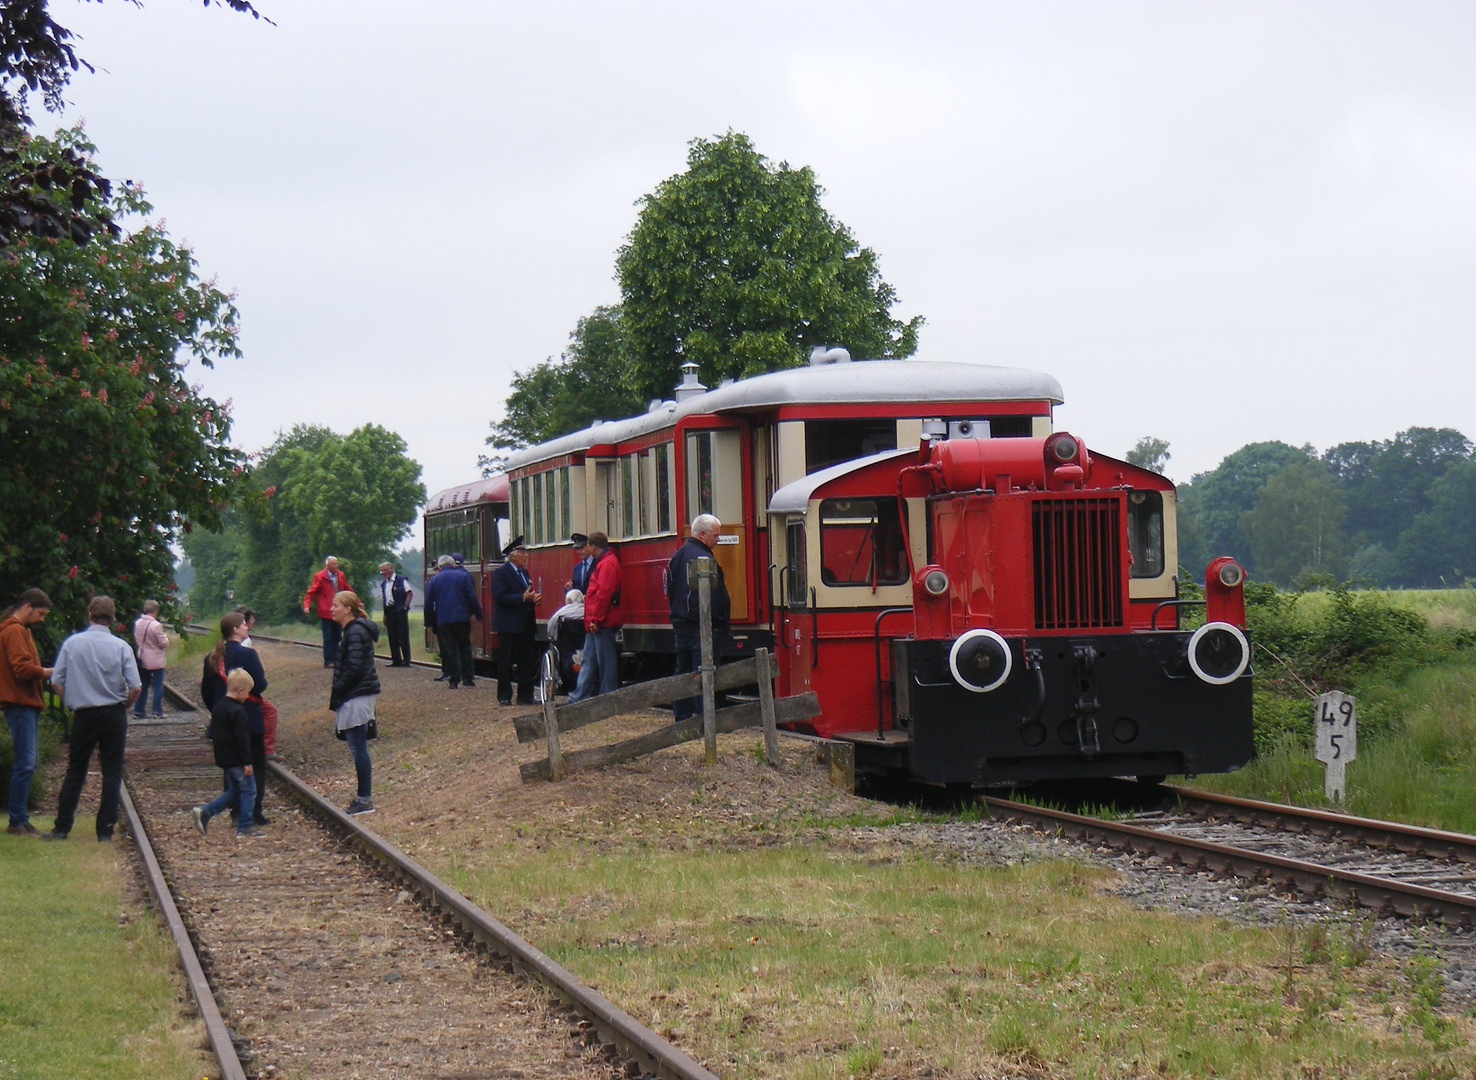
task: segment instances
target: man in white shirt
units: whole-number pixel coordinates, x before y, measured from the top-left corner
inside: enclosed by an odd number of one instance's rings
[[[113,599],[97,595],[88,605],[89,627],[67,638],[59,651],[51,680],[73,715],[68,768],[61,788],[53,832],[42,835],[45,840],[66,840],[73,825],[77,803],[86,780],[93,749],[97,748],[103,786],[95,826],[99,842],[111,841],[118,816],[127,729],[127,709],[140,694],[141,682],[132,648],[109,631],[117,613]]]
[[[379,585],[383,614],[391,656],[391,667],[411,667],[408,619],[413,593],[407,579],[396,571],[391,563],[385,562],[380,565],[381,581]]]

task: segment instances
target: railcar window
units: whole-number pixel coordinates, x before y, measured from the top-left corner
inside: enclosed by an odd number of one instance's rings
[[[1135,490],[1128,493],[1128,539],[1132,562],[1130,576],[1134,578],[1149,578],[1161,576],[1165,567],[1164,521],[1162,492],[1147,490]]]
[[[805,422],[806,453],[806,474],[811,474],[829,466],[897,448],[896,425],[895,418],[876,418],[810,420]]]
[[[648,472],[650,461],[650,455],[647,451],[636,456],[634,470],[637,481],[637,517],[639,534],[646,535],[652,532],[650,506],[650,486]]]
[[[673,532],[672,492],[671,487],[671,443],[661,443],[654,447],[656,511],[657,518],[656,531],[663,534]]]
[[[572,518],[570,467],[566,466],[559,470],[561,519],[563,523],[563,529],[559,539],[565,539],[574,529]]]
[[[786,535],[787,555],[787,581],[788,603],[790,607],[802,607],[808,605],[808,589],[806,565],[806,545],[805,528],[803,522],[790,522],[787,527]]]
[[[712,514],[714,493],[713,488],[713,462],[711,433],[704,433],[693,437],[696,450],[693,472],[696,488],[694,502],[696,511],[692,516],[703,513]]]
[[[627,538],[635,534],[635,505],[633,456],[627,456],[621,459],[621,505],[622,509],[621,524],[621,535]]]
[[[545,519],[544,500],[544,488],[542,476],[534,476],[532,480],[533,524],[532,532],[528,542],[532,544],[541,544],[544,539],[544,523]]]
[[[908,568],[897,499],[822,499],[820,512],[821,581],[830,586],[868,586],[901,584],[908,580]]]

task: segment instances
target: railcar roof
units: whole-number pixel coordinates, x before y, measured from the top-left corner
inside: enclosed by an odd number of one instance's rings
[[[910,456],[916,458],[918,454],[918,446],[896,449],[833,465],[787,484],[772,495],[768,508],[768,514],[804,513],[816,490],[825,484],[886,460]]]
[[[790,369],[738,381],[678,403],[666,403],[654,411],[628,419],[602,423],[508,455],[508,470],[566,454],[582,452],[595,445],[622,442],[661,428],[686,415],[750,410],[805,403],[858,404],[923,402],[944,404],[978,401],[1047,401],[1056,406],[1065,400],[1059,382],[1050,375],[1029,370],[992,365],[910,360],[874,360]]]
[[[474,482],[445,489],[436,493],[429,498],[424,509],[424,513],[433,513],[472,505],[479,502],[508,501],[510,483],[504,473],[499,473]]]

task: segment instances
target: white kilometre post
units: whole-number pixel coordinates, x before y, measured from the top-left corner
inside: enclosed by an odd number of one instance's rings
[[[1342,801],[1345,795],[1345,781],[1346,765],[1357,757],[1356,703],[1354,698],[1339,691],[1331,691],[1317,697],[1314,704],[1316,739],[1314,757],[1325,764],[1325,795],[1330,800]]]

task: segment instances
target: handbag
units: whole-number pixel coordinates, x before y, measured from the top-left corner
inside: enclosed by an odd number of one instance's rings
[[[366,739],[371,740],[378,739],[377,723],[376,719],[370,719],[367,724]],[[336,730],[334,735],[339,741],[347,741],[347,729]]]

